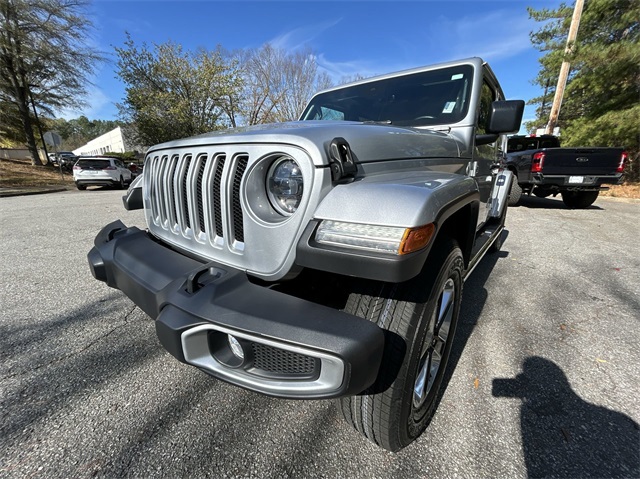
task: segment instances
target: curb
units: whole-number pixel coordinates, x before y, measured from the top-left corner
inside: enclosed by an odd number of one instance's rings
[[[9,197],[42,194],[60,192],[69,190],[65,187],[62,186],[58,187],[54,187],[46,188],[48,187],[34,188],[0,188],[0,197]]]

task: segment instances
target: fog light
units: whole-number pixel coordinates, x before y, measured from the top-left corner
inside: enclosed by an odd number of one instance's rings
[[[245,358],[244,351],[240,343],[234,336],[230,335],[228,335],[228,342],[231,350],[234,355],[238,358],[242,360]]]

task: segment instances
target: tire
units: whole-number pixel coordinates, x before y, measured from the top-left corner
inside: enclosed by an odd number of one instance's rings
[[[86,185],[84,185],[76,184],[77,189],[83,191],[87,189]]]
[[[546,190],[538,188],[533,189],[533,193],[536,197],[541,198],[545,198],[551,195],[553,193],[549,190]]]
[[[366,281],[359,282],[350,295],[344,311],[373,321],[386,331],[385,351],[376,383],[360,395],[340,399],[340,409],[346,421],[372,442],[390,451],[396,451],[408,445],[425,430],[435,410],[457,324],[462,294],[464,264],[461,250],[453,240],[436,243],[427,260],[425,268],[417,277],[404,283],[395,284]],[[443,300],[448,303],[442,309]]]
[[[522,194],[522,187],[518,184],[517,179],[514,174],[514,179],[513,179],[509,196],[508,206],[515,206],[519,204]]]
[[[599,195],[599,191],[567,191],[561,193],[563,202],[568,208],[575,209],[583,209],[588,207],[593,204]]]

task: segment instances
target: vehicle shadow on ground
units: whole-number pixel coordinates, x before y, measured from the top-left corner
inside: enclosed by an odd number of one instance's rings
[[[110,191],[117,190],[122,191],[126,191],[123,189],[121,189],[117,186],[113,186],[104,185],[100,186],[87,186],[85,190],[79,191],[82,193],[93,192]]]
[[[541,198],[535,196],[523,195],[520,200],[519,204],[515,206],[510,206],[510,208],[514,208],[523,207],[531,209],[551,209],[570,210],[563,202],[560,196],[556,198],[551,197]],[[604,210],[600,206],[592,205],[583,210]]]
[[[640,477],[640,426],[629,417],[613,410],[591,404],[581,399],[572,389],[563,371],[553,362],[541,357],[533,356],[525,359],[522,366],[522,372],[514,378],[493,379],[492,395],[497,398],[516,398],[522,401],[520,414],[523,450],[528,477],[576,477],[587,478]]]
[[[86,391],[106,383],[160,354],[155,344],[136,342],[129,337],[125,327],[129,324],[126,316],[118,323],[111,324],[83,342],[69,341],[70,335],[79,335],[78,326],[86,328],[110,315],[116,308],[115,299],[122,296],[115,293],[89,303],[55,319],[47,324],[14,328],[10,331],[5,328],[0,329],[0,346],[3,365],[0,386],[3,390],[2,405],[3,412],[0,424],[0,445],[6,440],[15,440],[16,436],[27,434],[36,429],[44,419],[59,413]],[[117,343],[114,338],[122,339]]]
[[[492,253],[488,253],[478,264],[465,283],[459,318],[447,368],[447,372],[443,380],[441,395],[445,391],[465,348],[467,342],[480,318],[488,297],[488,293],[485,287],[485,283],[489,278],[495,266],[500,259],[508,257],[508,251],[500,251]],[[506,242],[510,232],[505,229],[502,233],[502,243]]]

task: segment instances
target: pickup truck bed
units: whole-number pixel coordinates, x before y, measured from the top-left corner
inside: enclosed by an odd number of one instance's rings
[[[622,148],[593,147],[561,148],[556,137],[546,136],[528,138],[525,142],[522,137],[515,137],[509,140],[505,167],[512,171],[515,177],[510,196],[510,205],[517,205],[522,194],[533,194],[539,197],[555,196],[560,193],[566,205],[571,208],[586,208],[594,202],[601,190],[607,189],[604,185],[621,183],[626,154]]]

